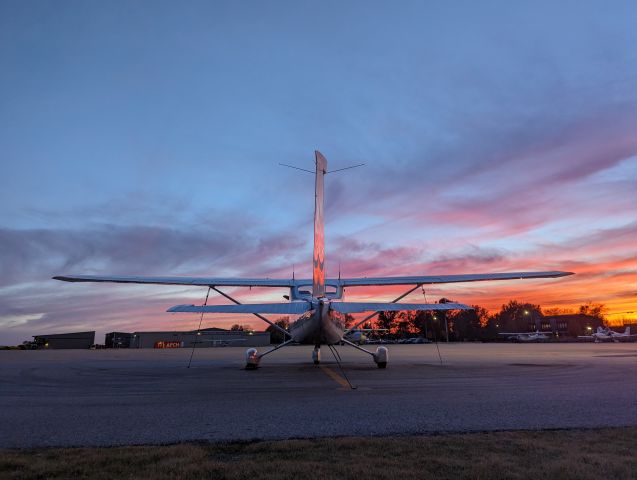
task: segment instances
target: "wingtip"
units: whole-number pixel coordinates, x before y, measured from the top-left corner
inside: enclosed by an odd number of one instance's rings
[[[174,313],[184,312],[186,308],[194,307],[194,305],[191,305],[181,304],[179,305],[173,306],[166,310],[167,311],[165,312]]]

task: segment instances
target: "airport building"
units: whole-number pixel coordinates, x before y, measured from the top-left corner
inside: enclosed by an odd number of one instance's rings
[[[81,332],[56,334],[38,335],[32,337],[34,338],[33,345],[39,349],[88,349],[95,343],[95,331],[89,331],[87,332]]]
[[[264,332],[227,330],[218,328],[209,328],[198,331],[159,331],[126,333],[118,332],[106,333],[105,346],[109,348],[197,348],[232,346],[247,347],[266,346],[270,344],[270,332]]]
[[[603,322],[600,318],[589,315],[581,314],[566,314],[562,315],[546,316],[539,318],[537,323],[535,322],[529,324],[529,331],[533,331],[537,328],[543,332],[550,332],[559,337],[577,337],[583,335],[588,335],[597,330],[598,327],[603,326]]]

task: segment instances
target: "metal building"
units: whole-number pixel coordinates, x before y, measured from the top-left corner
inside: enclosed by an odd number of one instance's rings
[[[105,335],[105,348],[130,348],[130,343],[132,335],[131,333],[119,332],[112,332]]]
[[[34,340],[33,343],[37,349],[89,349],[95,342],[95,331],[89,331],[87,332],[82,332],[55,334],[39,335],[33,336]]]
[[[246,347],[259,346],[266,346],[270,344],[270,332],[241,331],[227,330],[216,328],[209,328],[198,331],[159,331],[126,333],[114,332],[107,334],[105,343],[106,347],[121,348],[198,348],[232,346]]]

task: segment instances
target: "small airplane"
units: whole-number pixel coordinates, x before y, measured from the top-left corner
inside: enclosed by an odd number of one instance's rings
[[[604,328],[599,326],[596,332],[590,335],[577,336],[579,337],[577,338],[590,339],[597,343],[607,341],[619,342],[621,338],[622,339],[633,337],[637,336],[637,334],[630,334],[630,327],[626,327],[625,331],[623,333],[614,331],[609,328]]]
[[[539,329],[533,332],[499,332],[498,335],[504,335],[508,336],[508,339],[513,341],[520,342],[538,342],[547,340],[551,338],[552,334],[551,332],[541,332]]]
[[[371,334],[377,332],[387,332],[387,329],[360,329],[356,328],[345,332],[345,337],[350,341],[359,345],[363,344],[367,342]]]
[[[325,271],[324,227],[324,178],[326,174],[354,167],[348,167],[328,172],[327,161],[319,151],[315,151],[315,171],[292,167],[315,174],[314,242],[312,268],[312,279],[298,279],[191,277],[70,275],[56,276],[52,279],[70,282],[104,282],[146,284],[202,286],[214,291],[235,304],[229,305],[197,305],[177,305],[167,310],[171,312],[252,314],[290,338],[262,353],[253,348],[246,350],[246,369],[256,369],[264,356],[293,343],[313,344],[312,360],[316,364],[320,363],[320,345],[333,345],[344,343],[371,356],[378,368],[386,368],[388,360],[388,349],[381,345],[373,352],[362,347],[347,339],[344,323],[345,314],[374,312],[350,328],[350,331],[363,325],[381,311],[411,311],[472,310],[470,306],[458,303],[396,303],[411,293],[427,284],[433,284],[501,280],[551,278],[567,276],[573,273],[558,271],[523,272],[451,275],[345,278],[326,278]],[[288,303],[242,304],[219,287],[259,287],[290,288]],[[384,286],[409,285],[409,290],[390,302],[348,302],[343,299],[345,288],[365,286]],[[272,322],[263,314],[301,315],[286,329]]]

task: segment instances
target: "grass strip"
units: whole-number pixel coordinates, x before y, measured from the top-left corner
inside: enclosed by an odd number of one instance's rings
[[[80,448],[0,449],[0,479],[55,479],[80,478],[103,479],[123,478],[184,479],[240,479],[244,478],[301,479],[360,479],[363,475],[375,479],[538,479],[637,479],[637,427],[581,430],[520,431],[387,437],[353,437],[222,443],[188,443],[172,445]]]

